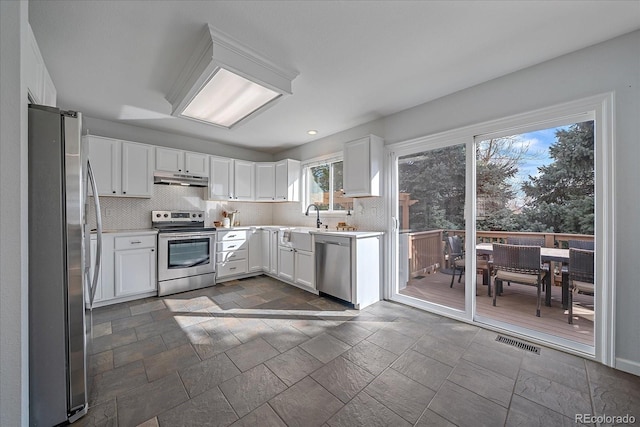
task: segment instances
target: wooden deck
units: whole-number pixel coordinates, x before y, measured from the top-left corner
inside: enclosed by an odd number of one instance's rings
[[[477,314],[490,318],[589,345],[594,345],[594,324],[593,297],[585,295],[574,295],[574,322],[571,326],[567,320],[567,311],[562,309],[561,300],[561,288],[557,286],[552,286],[552,306],[547,308],[544,304],[544,292],[542,296],[541,318],[535,317],[536,299],[536,287],[514,284],[507,286],[505,282],[503,296],[498,296],[496,308],[492,306],[492,298],[487,295],[487,287],[480,285],[482,278],[478,275],[477,304]],[[400,294],[458,309],[464,310],[464,277],[461,283],[457,283],[457,276],[452,289],[449,286],[452,276],[439,272],[435,272],[411,280],[405,289],[400,290]]]

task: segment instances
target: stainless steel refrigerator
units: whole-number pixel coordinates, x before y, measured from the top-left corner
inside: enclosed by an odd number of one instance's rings
[[[49,426],[76,421],[88,411],[87,371],[91,331],[91,303],[99,271],[100,254],[97,254],[93,277],[89,277],[89,230],[86,221],[88,205],[87,184],[93,182],[87,157],[81,141],[81,114],[38,105],[30,105],[28,130],[29,216],[29,390],[30,426]],[[101,223],[98,197],[94,197],[97,221]]]

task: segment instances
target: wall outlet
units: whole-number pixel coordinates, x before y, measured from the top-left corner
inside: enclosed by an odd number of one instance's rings
[[[112,217],[114,213],[114,212],[113,208],[106,208],[105,211],[105,217]]]
[[[374,207],[370,209],[370,215],[373,216],[377,216],[377,208]]]

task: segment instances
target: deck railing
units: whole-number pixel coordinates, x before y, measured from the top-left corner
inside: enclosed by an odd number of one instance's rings
[[[400,242],[407,247],[401,249],[401,254],[406,254],[408,263],[407,280],[418,275],[422,275],[448,267],[448,261],[446,253],[445,236],[458,235],[464,240],[465,230],[449,230],[439,229],[435,230],[416,232],[403,232]],[[476,231],[478,243],[506,243],[508,237],[544,237],[545,247],[568,248],[568,240],[576,240],[593,241],[595,236],[591,235],[560,233],[518,232],[488,231]]]

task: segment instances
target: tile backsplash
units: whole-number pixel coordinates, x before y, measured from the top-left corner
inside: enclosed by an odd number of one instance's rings
[[[236,220],[242,225],[264,225],[272,224],[272,209],[269,203],[213,201],[203,200],[205,188],[176,186],[154,185],[153,196],[148,199],[142,198],[100,197],[103,228],[109,230],[147,229],[151,227],[151,210],[201,210],[206,212],[205,225],[210,226],[215,221],[222,219],[222,212],[237,210]],[[89,221],[92,227],[95,228],[95,217],[93,209],[89,209]]]
[[[206,212],[205,224],[209,226],[222,218],[222,212],[237,210],[236,220],[242,225],[286,225],[315,227],[316,214],[314,210],[309,216],[305,216],[300,202],[276,203],[266,203],[227,201],[211,201],[203,200],[205,188],[176,186],[154,185],[152,198],[148,198],[100,197],[103,228],[107,230],[151,229],[151,210],[201,210]],[[321,221],[334,230],[338,222],[345,221],[361,230],[385,231],[387,224],[383,198],[379,197],[355,199],[352,216],[320,213]],[[91,227],[95,229],[95,217],[93,209],[89,208],[89,220]]]
[[[328,214],[321,212],[320,217],[323,225],[328,225],[330,229],[335,229],[339,222],[345,222],[349,225],[355,226],[358,230],[377,231],[385,231],[387,226],[384,202],[383,198],[379,197],[372,197],[368,198],[359,198],[354,200],[354,208],[350,216],[343,214]],[[278,203],[273,205],[273,224],[280,225],[290,225],[314,227],[316,224],[316,216],[315,209],[311,211],[309,216],[304,216],[303,209],[300,203]]]

